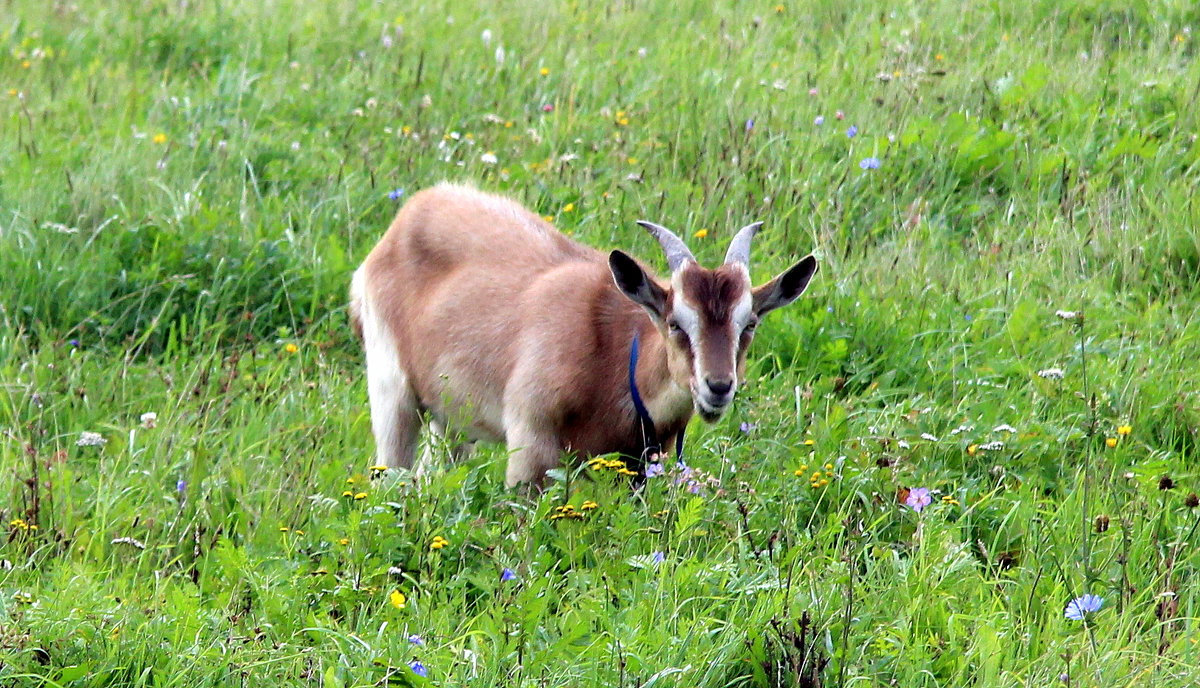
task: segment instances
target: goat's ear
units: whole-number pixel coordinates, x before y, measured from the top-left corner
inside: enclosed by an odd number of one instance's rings
[[[613,250],[609,256],[609,265],[615,284],[626,296],[646,309],[655,317],[661,319],[666,306],[666,293],[654,280],[649,277],[638,263],[630,256],[619,250]]]
[[[759,316],[793,302],[804,292],[818,268],[816,259],[809,255],[775,278],[753,290],[753,309]]]

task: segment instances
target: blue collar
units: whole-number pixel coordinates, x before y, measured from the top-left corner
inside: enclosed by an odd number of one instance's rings
[[[650,456],[659,452],[661,446],[654,422],[641,396],[636,383],[636,369],[639,356],[639,334],[635,332],[631,344],[628,371],[628,384],[634,407],[639,419],[642,432],[644,449],[640,458],[644,464]],[[684,431],[684,427],[675,436],[677,461],[682,462]]]

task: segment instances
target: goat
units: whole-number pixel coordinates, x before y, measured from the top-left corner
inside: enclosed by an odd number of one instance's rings
[[[667,439],[660,448],[669,453],[694,412],[711,423],[729,407],[744,374],[746,351],[761,316],[800,297],[818,267],[811,254],[762,286],[752,288],[748,268],[751,240],[762,223],[745,226],[733,237],[723,265],[711,271],[699,266],[685,243],[670,230],[650,222],[639,222],[661,245],[671,272],[669,281],[658,280],[640,263],[619,249],[607,254],[575,242],[513,200],[446,182],[413,195],[353,276],[349,315],[365,349],[370,409],[379,465],[412,468],[422,415],[428,412],[433,433],[454,429],[470,440],[504,441],[510,450],[505,483],[538,485],[566,451],[586,457],[614,452],[637,458],[648,448],[647,432]]]

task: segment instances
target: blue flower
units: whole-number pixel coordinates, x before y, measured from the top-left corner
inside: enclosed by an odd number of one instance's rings
[[[503,582],[511,581],[517,579],[517,576],[513,570],[509,568],[504,568],[501,575],[500,580]]]
[[[178,493],[182,496],[186,491],[187,485],[187,481],[181,479],[177,481],[176,488]]]
[[[404,193],[404,188],[398,188],[388,192],[387,197],[391,200],[395,201],[400,199]]]
[[[408,664],[413,673],[423,678],[428,677],[428,669],[418,660],[414,660]]]
[[[878,158],[872,157],[868,157],[859,162],[860,169],[869,170],[878,169],[882,163]]]
[[[418,646],[424,646],[425,644],[424,640],[420,636],[416,634],[412,634],[408,636],[408,641],[412,644]]]
[[[1098,596],[1090,594],[1086,594],[1069,602],[1066,607],[1064,614],[1067,619],[1081,621],[1087,616],[1098,611],[1102,608],[1104,600]]]
[[[657,462],[647,464],[645,471],[645,478],[652,478],[663,474],[665,470],[662,464]]]
[[[858,128],[852,124],[846,131],[847,137],[852,138],[856,136],[858,132]]]
[[[745,125],[745,131],[748,132],[752,131],[755,125],[755,120],[752,118],[746,120]]]
[[[814,120],[814,125],[815,125],[819,126],[823,124],[825,120],[824,116],[820,115],[818,115]]]
[[[665,560],[665,554],[661,551],[657,551],[652,554],[652,559],[653,563],[658,564],[662,564]]]
[[[80,345],[80,341],[77,339],[72,339],[67,343],[73,348],[78,348]]]
[[[749,434],[756,429],[757,425],[749,422],[742,422],[739,427],[740,431],[744,434]]]

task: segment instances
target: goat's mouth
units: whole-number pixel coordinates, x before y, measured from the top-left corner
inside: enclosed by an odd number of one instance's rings
[[[733,398],[732,393],[722,398],[714,399],[706,398],[706,395],[698,394],[693,395],[694,408],[705,422],[712,423],[720,419],[723,414],[729,407]]]

